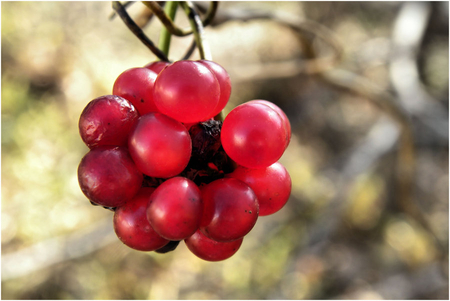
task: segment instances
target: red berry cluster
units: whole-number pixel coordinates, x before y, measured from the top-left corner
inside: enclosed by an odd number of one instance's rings
[[[113,95],[102,96],[91,101],[82,112],[79,122],[80,137],[91,150],[81,160],[78,170],[80,188],[92,204],[114,210],[114,230],[121,241],[132,249],[164,253],[174,249],[182,239],[193,253],[204,260],[217,261],[229,258],[239,249],[244,237],[254,226],[259,216],[272,214],[282,208],[289,198],[291,187],[291,179],[285,168],[277,161],[282,155],[289,143],[291,132],[289,121],[281,109],[268,101],[255,100],[242,104],[231,111],[223,122],[214,119],[227,104],[231,91],[231,83],[227,73],[219,64],[209,61],[154,62],[144,67],[129,69],[119,75],[114,84]]]

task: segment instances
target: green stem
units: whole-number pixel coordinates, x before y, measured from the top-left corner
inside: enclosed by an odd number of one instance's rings
[[[171,33],[167,30],[166,26],[162,27],[159,42],[159,47],[164,54],[168,57],[171,39]],[[176,13],[178,5],[178,1],[167,1],[164,10],[170,20],[174,20]]]
[[[209,45],[204,37],[204,31],[203,24],[198,14],[195,10],[193,4],[189,1],[181,1],[180,4],[188,17],[194,36],[197,46],[199,50],[200,57],[201,59],[212,60],[212,56],[210,50]]]

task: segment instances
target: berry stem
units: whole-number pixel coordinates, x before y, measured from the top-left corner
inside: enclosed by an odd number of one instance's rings
[[[212,60],[212,58],[209,46],[204,36],[204,29],[203,24],[198,14],[195,10],[192,2],[188,1],[181,1],[180,4],[188,17],[190,23],[192,28],[197,46],[199,50],[200,57],[201,59]]]
[[[124,9],[125,9],[135,3],[135,1],[127,1],[122,4],[122,5]],[[109,18],[110,21],[114,19],[116,17],[117,13],[114,11]]]
[[[203,22],[203,27],[207,26],[211,23],[214,18],[217,11],[218,6],[218,2],[216,1],[212,1],[206,12]],[[183,57],[182,60],[187,60],[190,58],[194,51],[196,47],[196,41],[195,38],[189,47],[186,53]]]
[[[112,1],[112,7],[120,17],[125,24],[141,42],[149,48],[160,60],[165,61],[169,61],[166,55],[158,48],[154,44],[137,25],[128,14],[126,10],[122,4],[118,1]]]
[[[192,33],[191,31],[183,30],[178,27],[173,23],[172,18],[166,14],[167,10],[166,12],[156,1],[142,1],[142,3],[152,10],[152,11],[155,15],[160,20],[163,25],[172,35],[179,36],[184,36],[188,35]],[[173,1],[169,1],[165,4],[170,6],[170,3]]]
[[[168,57],[171,39],[172,34],[168,31],[168,29],[164,26],[161,30],[159,43],[159,47],[164,54]],[[170,20],[174,20],[178,6],[178,1],[167,1],[164,10]]]
[[[182,29],[176,26],[170,17],[164,9],[155,1],[142,1],[142,3],[148,7],[158,18],[166,28],[172,35],[179,36],[185,36],[189,35],[193,33],[193,29]],[[218,5],[218,1],[212,1],[206,13],[205,18],[202,22],[203,26],[206,26],[210,24],[215,16],[217,9]],[[169,5],[172,1],[168,1],[166,5]]]
[[[211,2],[209,6],[204,19],[203,22],[202,21],[204,27],[209,25],[211,23],[215,16],[219,3],[218,1],[211,1]]]

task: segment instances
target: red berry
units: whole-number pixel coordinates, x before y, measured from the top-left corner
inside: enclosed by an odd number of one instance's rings
[[[131,131],[129,137],[129,141],[128,145],[129,151],[138,169],[143,173],[151,177],[164,178],[169,178],[177,175],[183,171],[187,165],[189,161],[192,149],[192,145],[189,133],[184,125],[179,122],[160,113],[150,113],[140,117]]]
[[[155,104],[160,112],[181,122],[186,123],[191,123],[203,121],[209,118],[219,101],[220,93],[220,86],[214,74],[204,65],[198,62],[190,61],[177,61],[164,69],[158,76],[155,83],[153,96]]]
[[[141,116],[150,112],[159,112],[153,100],[153,93],[154,85],[157,75],[156,73],[146,68],[131,68],[120,74],[116,80],[113,87],[113,94],[120,96],[130,101],[136,108]]]
[[[154,61],[156,62],[152,62],[144,66],[144,68],[151,70],[157,74],[159,74],[164,68],[170,64],[169,62],[159,61]]]
[[[93,100],[86,106],[81,114],[79,121],[79,130],[81,138],[88,147],[92,148],[103,145],[118,146],[126,146],[129,132],[138,117],[138,113],[133,105],[127,100],[121,97],[113,95],[104,95]]]
[[[230,158],[240,165],[251,168],[265,168],[276,162],[282,155],[286,147],[287,134],[283,120],[278,113],[268,106],[258,103],[245,103],[233,109],[226,117],[222,125],[221,138],[222,145],[225,151]]]
[[[146,215],[147,207],[151,195],[155,189],[151,188],[143,187],[133,199],[115,210],[113,222],[115,232],[118,237],[123,243],[131,248],[142,251],[153,251],[161,248],[169,243],[169,240],[165,239],[155,232],[148,221]]]
[[[241,181],[233,178],[223,178],[212,182],[202,187],[203,213],[200,229],[205,235],[214,240],[222,242],[232,241],[243,237],[251,230],[257,221],[259,208],[255,193],[252,190],[248,185]]]
[[[175,177],[166,181],[159,186],[151,196],[147,211],[147,218],[150,223],[157,233],[163,237],[170,240],[181,240],[190,236],[199,228],[202,211],[202,203],[200,190],[195,183],[188,179],[183,177]]]
[[[258,103],[263,104],[268,106],[274,110],[279,114],[283,121],[286,131],[287,135],[286,136],[286,149],[291,139],[291,126],[288,118],[284,112],[283,110],[273,103],[265,100],[261,100],[257,99],[259,100],[253,100],[246,103]]]
[[[285,205],[289,198],[291,191],[291,179],[287,171],[283,165],[277,162],[266,168],[258,169],[250,169],[239,165],[232,173],[226,175],[226,177],[235,178],[245,182],[255,193],[257,197],[259,205],[259,216],[264,216],[272,214],[280,210]]]
[[[210,118],[214,117],[222,111],[228,102],[231,92],[231,82],[228,74],[224,68],[218,64],[214,62],[205,60],[201,60],[197,62],[199,62],[206,66],[216,77],[219,83],[220,87],[220,96],[218,104],[210,115]]]
[[[84,156],[79,165],[78,170],[78,178],[81,189],[88,199],[97,204],[108,207],[115,207],[123,205],[134,197],[140,188],[143,181],[143,175],[139,172],[126,149],[122,147],[116,147],[102,146],[91,150]]]
[[[207,237],[200,231],[196,231],[193,235],[186,239],[185,240],[186,245],[190,251],[198,257],[205,260],[210,261],[220,261],[229,258],[237,252],[243,242],[243,238],[238,239],[230,242],[218,242],[211,239]]]

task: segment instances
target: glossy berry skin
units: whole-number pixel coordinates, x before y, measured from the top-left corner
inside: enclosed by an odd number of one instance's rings
[[[133,105],[127,100],[121,97],[113,95],[106,95],[97,98],[88,103],[82,112],[79,121],[79,133],[84,143],[91,149],[95,147],[104,145],[117,146],[127,146],[128,134],[138,117],[138,113]]]
[[[113,223],[115,232],[119,239],[127,246],[136,250],[143,251],[153,251],[161,248],[169,243],[169,240],[165,239],[155,232],[148,221],[146,215],[147,207],[151,195],[155,189],[143,186],[132,200],[117,208],[114,213]]]
[[[221,138],[222,145],[228,156],[238,164],[250,168],[265,168],[276,162],[282,155],[286,147],[287,135],[283,121],[279,114],[267,105],[256,103],[245,103],[233,109],[226,117],[222,125]]]
[[[162,61],[154,61],[156,62],[152,62],[144,66],[144,68],[151,70],[157,74],[159,74],[164,68],[170,64],[170,63]]]
[[[153,100],[153,93],[154,85],[157,75],[155,72],[147,68],[131,68],[120,74],[116,80],[113,87],[113,94],[120,96],[130,101],[136,108],[141,116],[150,112],[159,112]]]
[[[286,149],[291,139],[291,126],[288,118],[284,112],[283,110],[273,103],[265,100],[256,99],[258,100],[253,100],[246,103],[258,103],[263,104],[268,106],[278,113],[282,119],[286,130],[287,135],[286,136]]]
[[[200,231],[196,231],[193,235],[186,239],[185,240],[186,245],[190,251],[198,257],[204,260],[209,261],[219,261],[227,259],[234,255],[240,247],[243,241],[243,238],[238,239],[230,242],[218,242],[211,239],[207,237]]]
[[[122,147],[117,147],[101,146],[91,150],[84,156],[79,165],[78,170],[78,178],[81,189],[88,199],[97,204],[108,207],[115,207],[123,205],[134,197],[140,188],[143,181],[143,174],[139,172],[126,149]]]
[[[192,61],[177,61],[165,68],[158,76],[155,83],[153,95],[155,104],[160,112],[178,121],[185,123],[191,123],[203,121],[208,119],[219,102],[220,90],[220,86],[214,74],[204,65],[198,62]]]
[[[179,122],[171,118],[159,113],[149,113],[140,117],[131,131],[129,136],[128,147],[130,153],[138,169],[143,173],[151,177],[162,178],[169,178],[177,175],[183,171],[187,165],[189,161],[192,149],[192,143],[188,132],[185,126]]]
[[[212,182],[202,187],[202,197],[204,206],[200,229],[206,236],[216,241],[223,242],[232,241],[244,237],[253,227],[257,221],[259,206],[255,194],[249,186],[242,181],[232,178],[223,178]]]
[[[157,233],[163,237],[170,240],[182,240],[192,235],[199,227],[203,208],[202,205],[201,192],[195,183],[188,179],[183,177],[174,177],[162,183],[154,192],[151,196],[147,211],[147,218],[150,223]]]
[[[239,165],[232,173],[225,175],[228,177],[238,179],[246,183],[253,190],[257,197],[259,205],[259,216],[264,216],[272,214],[280,210],[285,205],[289,198],[291,191],[291,179],[288,172],[283,165],[277,162],[266,168],[258,169],[250,169]]]
[[[210,118],[214,117],[222,111],[228,102],[231,94],[231,83],[230,78],[228,74],[224,68],[218,64],[214,62],[206,60],[197,61],[206,66],[216,77],[219,83],[220,87],[220,96],[219,101],[216,107],[210,115]]]

